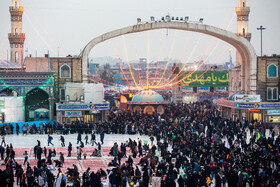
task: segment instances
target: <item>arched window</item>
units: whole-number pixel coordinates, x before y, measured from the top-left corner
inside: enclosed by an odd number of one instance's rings
[[[17,0],[15,3],[15,7],[17,8]]]
[[[18,34],[18,30],[19,29],[15,28],[15,34]]]
[[[242,29],[243,36],[245,36],[245,28]]]
[[[17,64],[19,59],[18,58],[18,52],[15,52],[15,61]]]
[[[246,5],[244,1],[243,3],[243,7],[247,6]]]
[[[60,78],[71,78],[71,69],[69,65],[65,64],[61,66],[60,69]]]
[[[267,77],[270,78],[274,78],[278,77],[278,67],[274,64],[270,64],[267,68]]]

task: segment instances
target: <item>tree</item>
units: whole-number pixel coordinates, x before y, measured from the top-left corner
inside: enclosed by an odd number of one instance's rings
[[[104,83],[113,83],[113,81],[114,83],[113,78],[110,72],[109,71],[108,72],[106,68],[101,74],[100,77],[101,79],[106,81],[108,81]]]

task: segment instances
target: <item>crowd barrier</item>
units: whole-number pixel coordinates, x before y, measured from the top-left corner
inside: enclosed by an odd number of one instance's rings
[[[39,121],[25,122],[21,122],[5,123],[0,123],[0,127],[1,126],[5,124],[12,124],[14,128],[13,131],[15,134],[16,132],[16,124],[20,125],[19,126],[19,131],[20,133],[22,132],[22,128],[24,124],[26,126],[28,123],[29,127],[35,124],[37,128],[38,127],[40,127],[38,126],[42,123],[49,124],[49,123],[53,124],[56,123],[56,120],[42,120],[44,121]]]

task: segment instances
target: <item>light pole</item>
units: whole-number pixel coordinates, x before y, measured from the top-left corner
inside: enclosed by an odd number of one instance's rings
[[[266,29],[266,27],[265,29],[262,25],[258,28],[256,29],[261,31],[261,57],[262,55],[262,31]]]

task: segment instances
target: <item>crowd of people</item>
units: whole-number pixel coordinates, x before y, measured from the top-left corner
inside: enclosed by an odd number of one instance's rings
[[[253,121],[249,122],[233,121],[229,119],[222,119],[218,111],[212,105],[204,103],[197,103],[190,105],[168,105],[165,109],[165,114],[161,115],[131,115],[131,113],[125,112],[110,116],[110,121],[114,129],[115,133],[129,126],[136,129],[140,134],[146,134],[151,136],[151,144],[155,138],[157,143],[154,145],[146,146],[136,141],[130,142],[133,157],[145,155],[141,160],[139,164],[143,166],[143,172],[142,176],[144,186],[147,186],[150,177],[154,178],[156,184],[161,184],[161,186],[176,186],[175,181],[179,182],[179,186],[206,186],[211,184],[215,178],[215,186],[224,186],[226,182],[231,186],[275,186],[279,185],[279,145],[280,141],[279,134],[279,127],[266,126],[261,122]],[[117,149],[118,145],[114,145],[111,150],[111,154],[116,158],[110,163],[116,166],[120,164],[120,158],[124,154],[122,147],[118,153]],[[266,128],[269,128],[269,136],[266,138]],[[145,175],[145,171],[148,171],[149,176]],[[134,172],[133,168],[130,168],[132,173]],[[122,183],[120,177],[118,183]],[[160,155],[155,154],[160,151]],[[171,149],[167,148],[171,145]]]
[[[95,124],[84,124],[83,127],[87,127],[89,131],[80,128],[78,134],[95,132],[103,134],[104,140],[104,133],[112,133],[116,134],[133,133],[150,136],[150,142],[144,142],[139,139],[134,140],[130,139],[121,143],[115,142],[110,151],[112,159],[108,165],[113,170],[93,172],[89,168],[84,172],[80,173],[75,165],[64,174],[59,169],[55,178],[48,165],[48,154],[46,159],[38,158],[37,168],[26,167],[23,172],[14,160],[10,150],[9,157],[6,162],[6,171],[0,171],[0,181],[5,181],[8,186],[16,174],[23,173],[21,182],[26,180],[25,186],[35,186],[27,181],[37,181],[36,185],[41,186],[47,185],[66,186],[66,176],[70,176],[74,186],[92,186],[97,187],[101,186],[101,178],[106,177],[108,187],[131,186],[149,187],[150,183],[154,187],[179,186],[209,186],[214,184],[218,187],[227,185],[231,187],[256,186],[280,186],[280,164],[279,160],[280,154],[280,147],[279,126],[274,127],[268,127],[260,121],[236,121],[221,118],[220,112],[211,104],[198,102],[191,104],[170,104],[165,106],[165,113],[161,115],[156,113],[152,115],[140,114],[133,114],[127,111],[112,109],[107,122]],[[65,128],[64,125],[57,125],[49,128],[54,132],[60,127]],[[94,151],[99,156],[101,156],[99,148]],[[77,144],[82,138],[77,136]],[[140,158],[140,162],[135,162],[136,158]],[[44,184],[39,181],[43,178]],[[131,154],[127,153],[128,148]],[[16,173],[19,167],[20,172]],[[50,161],[52,156],[50,152]],[[90,143],[94,144],[90,139]]]

